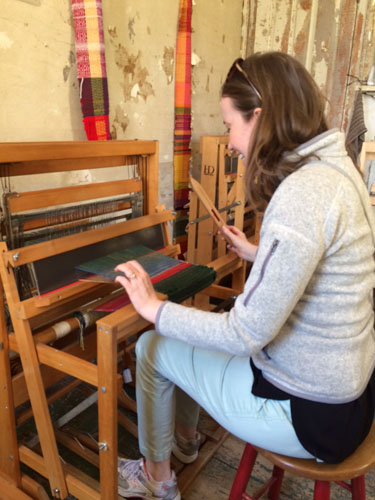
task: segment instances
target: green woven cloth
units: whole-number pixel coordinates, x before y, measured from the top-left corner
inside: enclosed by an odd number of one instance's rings
[[[179,272],[155,284],[154,287],[158,292],[166,294],[171,302],[180,303],[209,286],[216,280],[216,271],[209,267],[201,265],[192,265]]]
[[[76,269],[85,273],[90,273],[94,275],[99,275],[114,280],[119,273],[114,270],[118,265],[131,260],[135,260],[139,262],[151,278],[176,267],[181,263],[185,263],[171,257],[155,251],[142,245],[139,245],[119,250],[98,258],[79,264]],[[81,277],[77,272],[77,277]]]
[[[148,273],[151,278],[161,276],[180,264],[184,267],[170,276],[163,278],[159,281],[153,279],[154,287],[158,292],[166,294],[171,301],[180,303],[212,284],[216,278],[216,271],[208,266],[190,264],[159,253],[141,245],[129,248],[120,250],[78,265],[76,268],[79,271],[107,277],[114,280],[118,273],[113,270],[118,264],[134,259],[138,261]]]

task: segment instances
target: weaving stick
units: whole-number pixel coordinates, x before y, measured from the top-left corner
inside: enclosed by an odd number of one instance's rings
[[[219,212],[216,208],[200,183],[194,179],[195,178],[190,177],[190,183],[194,192],[197,196],[200,201],[206,209],[218,228],[219,230],[224,225],[226,225],[225,221],[222,218]],[[230,239],[223,234],[223,236],[227,242],[231,244]]]

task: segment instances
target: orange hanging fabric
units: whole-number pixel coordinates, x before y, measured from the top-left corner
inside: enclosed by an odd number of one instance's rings
[[[175,242],[180,244],[182,254],[187,250],[187,236],[185,230],[188,220],[188,211],[185,207],[188,202],[189,194],[188,181],[189,183],[189,169],[191,154],[190,144],[191,136],[191,34],[192,0],[180,0],[180,8],[176,55],[175,92],[175,118],[174,141],[174,208],[176,212],[176,216],[174,230],[174,238]]]

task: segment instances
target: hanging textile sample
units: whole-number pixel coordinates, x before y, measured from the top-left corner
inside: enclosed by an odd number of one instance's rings
[[[191,137],[191,34],[192,0],[180,0],[180,7],[176,54],[175,91],[175,118],[174,141],[174,207],[176,214],[174,229],[174,242],[180,244],[182,254],[187,250],[187,236],[185,230],[188,220],[188,209],[184,207],[188,204],[189,192],[188,184],[189,180],[189,167],[191,155],[190,143]]]
[[[77,65],[77,73],[79,85],[81,106],[83,115],[83,121],[86,135],[89,140],[111,140],[109,129],[109,106],[107,76],[106,71],[102,8],[101,0],[72,0],[72,7],[75,35],[75,41]]]

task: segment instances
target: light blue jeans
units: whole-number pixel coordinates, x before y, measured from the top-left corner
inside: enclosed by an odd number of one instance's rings
[[[285,455],[302,458],[312,458],[299,441],[292,426],[290,405],[290,401],[278,401],[260,398],[251,394],[253,375],[248,358],[197,348],[183,342],[160,336],[153,330],[141,335],[136,345],[137,365],[136,392],[138,411],[139,445],[141,453],[147,458],[156,461],[162,461],[170,457],[175,422],[193,428],[198,424],[199,406],[203,407],[220,425],[234,435],[257,446]]]

